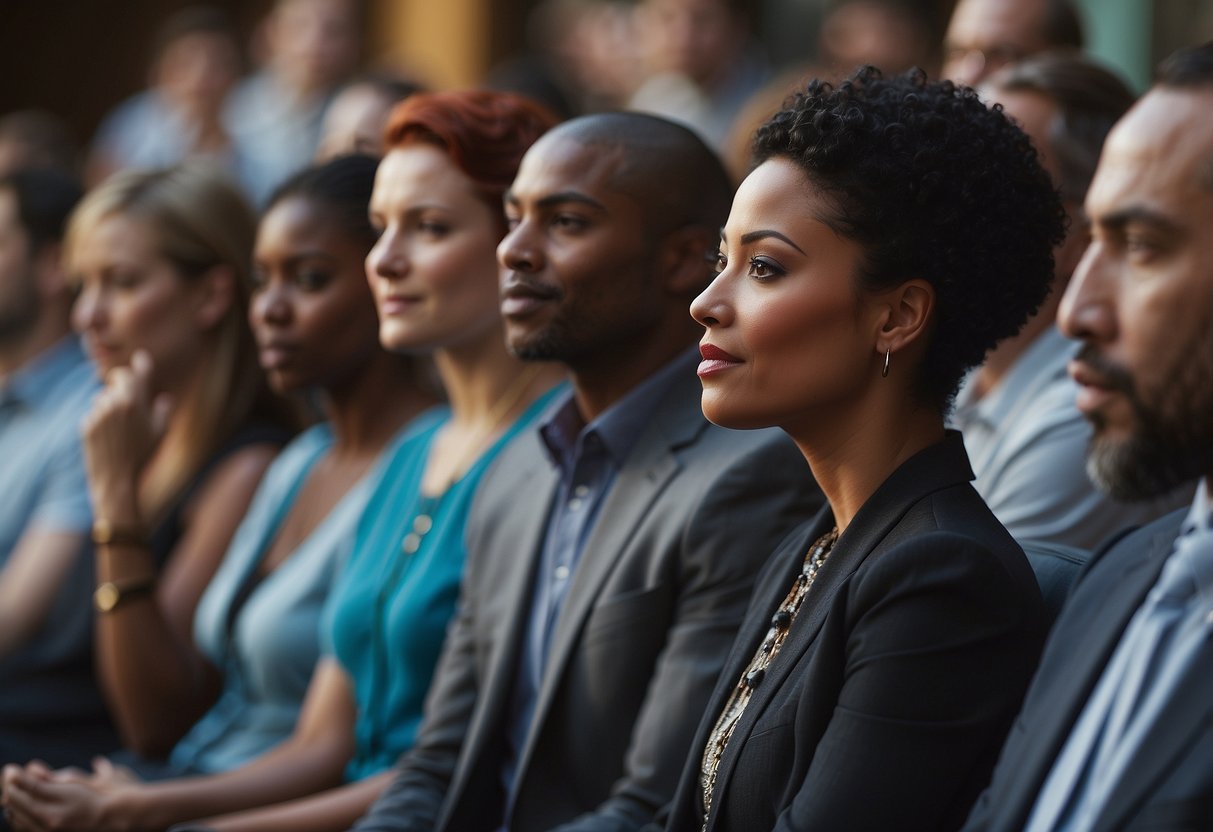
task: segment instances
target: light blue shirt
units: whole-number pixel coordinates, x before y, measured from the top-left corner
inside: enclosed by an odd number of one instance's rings
[[[1192,496],[1189,488],[1156,500],[1128,503],[1114,500],[1095,487],[1086,473],[1086,455],[1093,429],[1074,404],[1078,388],[1066,369],[1076,347],[1053,325],[1032,342],[996,387],[978,399],[975,386],[976,371],[966,379],[956,398],[952,421],[962,432],[975,477],[974,487],[1014,538],[1021,541],[1038,540],[1062,544],[1090,551],[1117,531],[1151,521],[1182,506]]]
[[[503,780],[509,794],[531,724],[553,631],[573,576],[607,495],[635,442],[668,391],[673,380],[693,371],[700,357],[697,348],[678,357],[630,391],[588,425],[584,424],[571,393],[548,414],[538,429],[553,466],[560,474],[556,496],[549,516],[529,612],[529,621],[511,705],[510,735]]]
[[[169,761],[182,772],[207,773],[231,770],[264,753],[293,732],[320,650],[319,623],[328,594],[350,549],[357,523],[393,449],[408,432],[405,427],[373,467],[353,486],[285,560],[260,581],[254,581],[256,571],[315,462],[330,449],[333,439],[327,424],[311,428],[291,442],[268,469],[220,567],[200,601],[195,614],[194,633],[198,647],[223,674],[223,688],[218,700],[175,747]]]
[[[1164,566],[1155,588],[1167,581],[1172,570],[1184,569],[1197,588],[1175,628],[1174,635],[1151,668],[1137,705],[1117,742],[1108,745],[1106,736],[1109,707],[1125,677],[1124,665],[1132,659],[1129,648],[1133,640],[1122,637],[1042,787],[1027,826],[1028,832],[1087,832],[1093,828],[1112,791],[1124,776],[1133,776],[1126,766],[1150,729],[1164,716],[1165,707],[1177,684],[1189,670],[1195,656],[1208,639],[1213,628],[1213,550],[1209,495],[1206,482],[1201,483],[1176,545],[1188,534],[1203,539],[1194,556],[1180,563],[1173,552]],[[1126,628],[1126,636],[1133,632],[1137,615]]]
[[[92,524],[80,437],[81,423],[98,388],[93,371],[75,337],[64,340],[9,377],[0,389],[0,495],[0,567],[28,529],[87,532]]]
[[[55,733],[70,745],[72,732],[82,737],[87,726],[99,726],[108,734],[108,718],[92,675],[92,594],[95,578],[88,538],[91,516],[80,438],[81,423],[99,387],[94,373],[76,338],[69,336],[0,383],[0,537],[0,571],[24,536],[31,531],[77,532],[82,536],[79,554],[58,592],[46,626],[21,648],[0,661],[0,756],[36,752],[38,748],[22,748],[3,726],[9,725],[47,737]]]

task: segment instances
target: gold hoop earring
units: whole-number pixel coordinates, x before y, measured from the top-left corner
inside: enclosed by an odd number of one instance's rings
[[[882,378],[887,378],[889,373],[890,365],[890,350],[886,348],[886,353],[883,368],[881,374]]]

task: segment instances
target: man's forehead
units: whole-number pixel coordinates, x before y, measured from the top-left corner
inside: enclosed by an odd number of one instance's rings
[[[949,40],[981,39],[987,47],[995,42],[1019,46],[1030,45],[1022,42],[1029,40],[1036,41],[1042,32],[1044,8],[1041,0],[962,0],[955,13],[948,32]]]
[[[542,199],[553,193],[580,192],[592,196],[604,196],[620,193],[620,175],[626,160],[624,149],[617,143],[588,141],[577,137],[558,134],[549,134],[538,141],[525,155],[510,191],[511,198],[520,199]]]
[[[1156,88],[1143,97],[1115,127],[1109,136],[1102,161],[1136,169],[1144,179],[1160,184],[1174,185],[1182,182],[1212,188],[1213,161],[1213,120],[1207,116],[1213,109],[1213,88],[1196,90]]]

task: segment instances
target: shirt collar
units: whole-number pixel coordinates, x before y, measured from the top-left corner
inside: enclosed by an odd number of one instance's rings
[[[676,379],[695,370],[700,358],[697,346],[683,352],[633,388],[623,397],[600,414],[588,426],[584,423],[572,392],[555,403],[539,427],[540,435],[552,461],[558,467],[562,467],[588,437],[595,436],[618,466],[628,455],[639,435]]]
[[[1192,505],[1182,526],[1182,533],[1213,533],[1213,496],[1208,489],[1208,481],[1202,477],[1197,487]]]

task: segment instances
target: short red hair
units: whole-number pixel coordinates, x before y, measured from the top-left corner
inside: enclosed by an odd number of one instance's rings
[[[539,137],[558,122],[557,118],[543,106],[517,94],[487,90],[461,90],[413,94],[393,109],[385,133],[385,147],[388,151],[417,142],[424,142],[440,147],[475,184],[484,199],[496,210],[501,210],[503,195],[513,182],[523,155]]]

